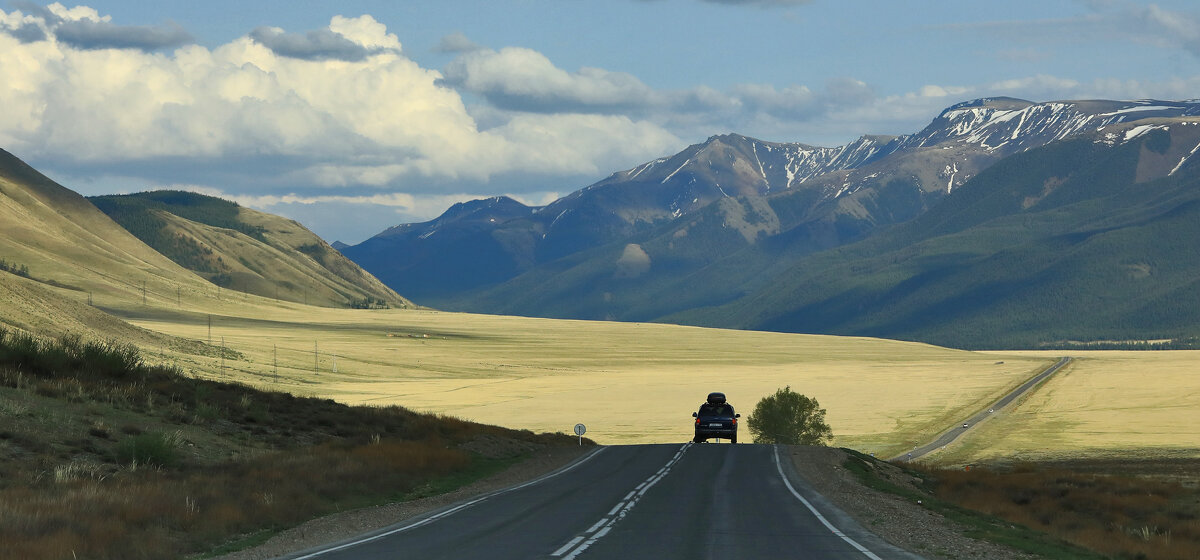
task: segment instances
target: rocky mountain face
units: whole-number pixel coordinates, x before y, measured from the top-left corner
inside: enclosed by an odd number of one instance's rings
[[[400,225],[343,252],[386,283],[420,303],[452,309],[566,317],[648,320],[696,306],[711,305],[713,293],[691,281],[665,301],[660,298],[647,306],[636,296],[704,272],[704,282],[725,283],[721,301],[738,299],[751,292],[741,275],[716,273],[737,254],[767,255],[771,258],[742,259],[754,278],[769,278],[803,256],[864,239],[886,228],[920,217],[990,167],[1014,155],[1081,135],[1112,134],[1115,143],[1139,137],[1155,124],[1200,115],[1200,103],[1152,101],[1073,101],[1038,103],[1009,98],[990,98],[961,103],[945,110],[920,132],[898,137],[865,136],[837,148],[766,142],[738,135],[714,136],[677,154],[624,170],[541,208],[530,208],[505,198],[476,201],[425,224]]]

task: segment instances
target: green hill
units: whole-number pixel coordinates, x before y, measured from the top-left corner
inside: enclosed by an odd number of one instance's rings
[[[296,222],[245,208],[226,200],[194,193],[175,191],[156,191],[127,195],[114,195],[89,198],[97,207],[141,240],[175,262],[223,288],[273,298],[323,306],[379,306],[408,307],[413,305],[347,259],[314,234]]]

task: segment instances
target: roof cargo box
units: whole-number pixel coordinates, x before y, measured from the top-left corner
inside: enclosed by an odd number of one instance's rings
[[[713,392],[708,395],[707,400],[708,404],[726,404],[726,399],[724,393],[718,392]]]

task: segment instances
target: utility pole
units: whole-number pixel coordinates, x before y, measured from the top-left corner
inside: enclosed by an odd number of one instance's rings
[[[143,305],[146,305],[146,281],[144,280],[143,279],[142,286]]]
[[[318,342],[314,340],[314,371],[319,374],[319,357]]]
[[[212,343],[212,332],[211,334],[212,326],[212,315],[208,313],[208,343],[211,347]]]
[[[278,370],[277,349],[277,345],[273,345],[273,360],[274,376],[274,380],[277,385],[278,382]]]
[[[225,343],[223,335],[221,338],[221,375],[223,379],[225,376]]]

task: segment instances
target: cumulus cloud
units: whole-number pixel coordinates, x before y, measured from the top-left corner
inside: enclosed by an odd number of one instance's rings
[[[435,52],[446,53],[462,53],[474,51],[484,48],[470,40],[466,35],[461,32],[456,32],[442,37],[439,43],[435,48]]]
[[[38,14],[0,13],[0,75],[6,76],[0,95],[0,145],[81,172],[84,168],[161,171],[170,166],[153,163],[169,161],[179,168],[204,167],[204,162],[221,161],[220,169],[246,171],[239,182],[247,188],[290,183],[316,188],[358,186],[389,188],[444,188],[456,181],[482,182],[503,173],[582,175],[629,165],[680,145],[681,140],[657,126],[618,115],[550,115],[507,118],[490,130],[481,130],[456,91],[440,84],[441,73],[423,68],[402,54],[400,41],[370,16],[332,18],[328,28],[300,34],[265,28],[213,49],[188,44],[165,56],[136,49],[83,48],[56,35],[68,21],[112,25],[108,18],[89,8],[64,8],[53,4]],[[13,33],[32,24],[47,32],[46,40],[32,42]],[[253,177],[255,164],[265,176]]]
[[[251,32],[249,37],[278,55],[286,57],[312,61],[325,60],[361,61],[372,55],[388,52],[400,53],[401,45],[395,35],[385,33],[387,29],[368,14],[357,18],[334,17],[329,27],[302,33],[287,33],[283,29],[272,27],[260,27]]]
[[[129,26],[113,24],[109,16],[100,16],[96,10],[82,6],[69,9],[57,3],[44,7],[28,2],[19,2],[15,4],[28,15],[22,18],[19,12],[8,14],[0,28],[5,28],[11,35],[25,43],[45,40],[50,36],[65,44],[78,49],[135,49],[145,51],[154,51],[179,47],[194,42],[194,38],[179,25],[172,23],[155,26]]]
[[[630,74],[586,67],[574,72],[568,72],[557,67],[542,53],[526,48],[508,47],[497,51],[489,49],[473,49],[463,53],[445,67],[443,83],[484,96],[490,102],[499,108],[530,112],[554,113],[565,112],[621,112],[658,103],[656,92]]]

